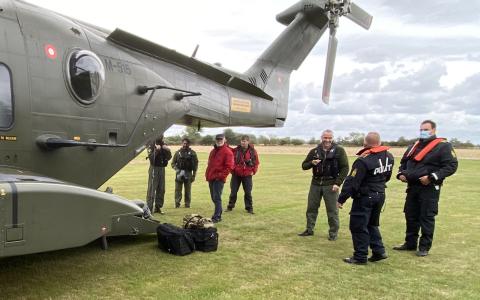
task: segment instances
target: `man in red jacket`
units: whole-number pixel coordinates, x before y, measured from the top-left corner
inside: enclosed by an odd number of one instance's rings
[[[221,221],[222,207],[221,197],[224,184],[229,173],[233,170],[234,164],[233,154],[226,142],[224,134],[216,135],[214,148],[210,153],[208,161],[208,165],[205,173],[206,179],[209,183],[210,194],[215,207],[214,213],[212,217],[212,222],[217,223]]]
[[[248,213],[253,214],[252,192],[253,184],[252,176],[256,174],[259,163],[258,155],[253,146],[249,144],[249,136],[244,134],[241,138],[241,143],[237,147],[233,149],[234,163],[234,170],[233,170],[230,184],[231,190],[227,211],[231,211],[235,206],[237,195],[240,185],[243,185],[245,209]]]

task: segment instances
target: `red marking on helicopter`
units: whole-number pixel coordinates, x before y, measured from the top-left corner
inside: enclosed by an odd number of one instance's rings
[[[50,44],[46,44],[44,48],[46,56],[51,59],[56,59],[57,55],[57,51],[55,47],[54,46]]]

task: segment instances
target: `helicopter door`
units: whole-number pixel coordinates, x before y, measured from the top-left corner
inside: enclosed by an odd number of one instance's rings
[[[22,165],[22,159],[29,159],[27,155],[23,155],[28,147],[27,138],[22,138],[29,135],[29,118],[25,115],[29,108],[28,80],[26,74],[28,74],[23,37],[17,19],[16,12],[10,1],[0,0],[0,165],[4,165],[15,166]],[[22,126],[19,126],[19,120],[22,120]]]

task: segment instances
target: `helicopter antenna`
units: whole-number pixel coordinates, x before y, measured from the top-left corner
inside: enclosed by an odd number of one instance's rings
[[[191,56],[192,58],[196,58],[195,57],[199,48],[199,44],[197,44]]]

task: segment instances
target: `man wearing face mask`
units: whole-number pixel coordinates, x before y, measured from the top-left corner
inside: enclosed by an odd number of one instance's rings
[[[344,149],[333,141],[333,131],[328,129],[323,131],[321,138],[321,143],[315,148],[310,150],[306,158],[302,164],[302,170],[312,169],[312,178],[308,197],[308,201],[306,215],[307,222],[305,231],[297,235],[300,236],[312,236],[318,214],[318,210],[320,206],[320,202],[323,196],[327,213],[329,226],[329,231],[328,240],[332,241],[336,240],[339,227],[338,209],[336,205],[339,194],[340,187],[347,175],[349,170],[348,158]]]
[[[450,176],[456,172],[458,165],[456,155],[451,144],[444,139],[436,137],[436,123],[430,120],[426,120],[421,123],[419,139],[416,143],[408,147],[400,163],[399,173],[396,178],[403,182],[407,183],[407,194],[404,209],[406,224],[406,235],[404,244],[394,247],[393,250],[408,251],[416,251],[418,242],[418,250],[415,255],[422,257],[427,255],[432,245],[435,223],[435,217],[438,212],[438,206],[440,191],[443,181],[446,177]],[[421,236],[419,240],[419,231],[421,228]]]

